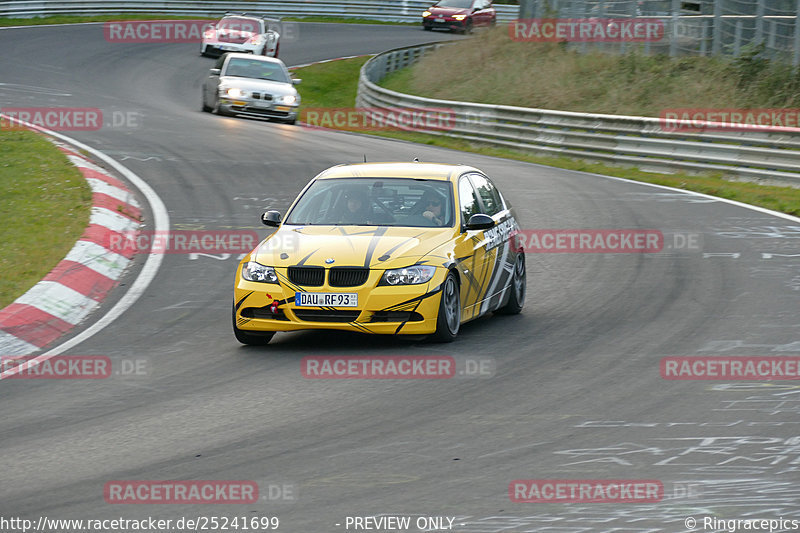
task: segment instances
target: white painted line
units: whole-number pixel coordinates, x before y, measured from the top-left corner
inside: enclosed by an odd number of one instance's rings
[[[104,247],[96,243],[90,241],[80,240],[76,244],[64,259],[78,263],[99,273],[113,280],[117,280],[131,261],[123,256],[111,251]]]
[[[139,208],[140,206],[137,201],[136,201],[132,192],[121,189],[110,184],[102,180],[94,178],[85,178],[91,188],[93,193],[105,194],[133,207]]]
[[[4,331],[0,331],[0,357],[7,356],[20,356],[29,355],[39,350],[38,347]]]
[[[66,322],[73,325],[77,325],[92,311],[97,307],[98,302],[60,283],[53,281],[40,281],[13,303],[28,305],[34,307]]]
[[[106,208],[98,207],[92,207],[90,219],[90,224],[95,224],[105,226],[116,232],[123,233],[134,232],[140,226],[137,222],[129,218]]]
[[[622,178],[578,171],[571,172],[579,172],[582,174],[596,176],[612,180],[639,184],[647,186],[691,195],[721,202],[745,208],[765,214],[781,218],[795,222],[800,222],[800,218],[788,214],[775,211],[765,208],[702,193],[655,184]]]

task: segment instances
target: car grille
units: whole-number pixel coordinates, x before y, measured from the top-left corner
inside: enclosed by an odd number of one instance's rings
[[[356,320],[360,314],[360,311],[346,310],[337,311],[339,310],[319,310],[293,309],[293,311],[299,320],[305,321],[324,322],[351,322]]]
[[[324,282],[325,272],[324,267],[313,266],[309,267],[290,266],[288,269],[288,276],[290,281],[295,284],[303,286],[322,286]]]
[[[253,92],[252,94],[252,98],[256,100],[261,99],[265,101],[272,101],[273,98],[272,95],[264,93]]]
[[[329,274],[329,285],[333,287],[353,287],[362,285],[367,281],[369,274],[369,269],[364,267],[331,267]]]

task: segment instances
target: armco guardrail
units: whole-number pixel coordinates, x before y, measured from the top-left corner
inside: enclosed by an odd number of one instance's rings
[[[454,127],[445,131],[424,131],[429,133],[528,151],[636,166],[648,171],[668,172],[679,171],[717,171],[743,180],[782,184],[800,187],[800,133],[784,132],[741,132],[685,133],[664,131],[658,118],[607,115],[559,111],[432,99],[395,92],[377,85],[387,74],[418,61],[424,53],[448,43],[436,43],[395,49],[375,56],[362,67],[358,88],[357,107],[391,110],[449,109],[454,113]]]
[[[434,0],[388,0],[366,1],[362,0],[308,1],[282,1],[270,0],[254,2],[218,1],[199,1],[191,2],[175,0],[154,1],[150,0],[111,0],[97,1],[75,0],[38,0],[0,1],[0,17],[27,17],[57,15],[95,15],[137,13],[150,13],[195,16],[216,16],[228,11],[262,13],[278,16],[330,16],[404,22],[421,22],[421,14]],[[509,21],[517,18],[519,5],[497,5],[498,20]]]

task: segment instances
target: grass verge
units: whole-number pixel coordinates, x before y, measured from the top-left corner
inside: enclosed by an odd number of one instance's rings
[[[375,135],[476,153],[535,163],[561,168],[607,175],[694,191],[763,207],[800,217],[800,189],[725,180],[721,174],[690,175],[685,173],[665,174],[647,172],[636,168],[620,167],[563,157],[538,156],[527,152],[502,148],[434,135],[408,132],[367,132]],[[303,101],[303,108],[337,108],[354,106],[360,68],[368,58],[355,58],[296,69],[295,75],[303,79],[303,84],[299,86]],[[412,74],[408,68],[393,78],[407,81]],[[392,90],[400,90],[396,82]]]
[[[88,224],[92,199],[91,191],[81,174],[55,146],[38,134],[28,131],[0,131],[0,224],[0,308],[5,307],[43,278],[69,252]]]

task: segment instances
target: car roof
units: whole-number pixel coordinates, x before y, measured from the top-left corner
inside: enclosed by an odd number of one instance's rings
[[[319,174],[316,179],[372,177],[377,178],[387,178],[391,177],[442,180],[450,180],[468,171],[480,172],[478,169],[463,165],[436,163],[402,162],[382,162],[380,163],[363,163],[339,165],[328,169]]]

